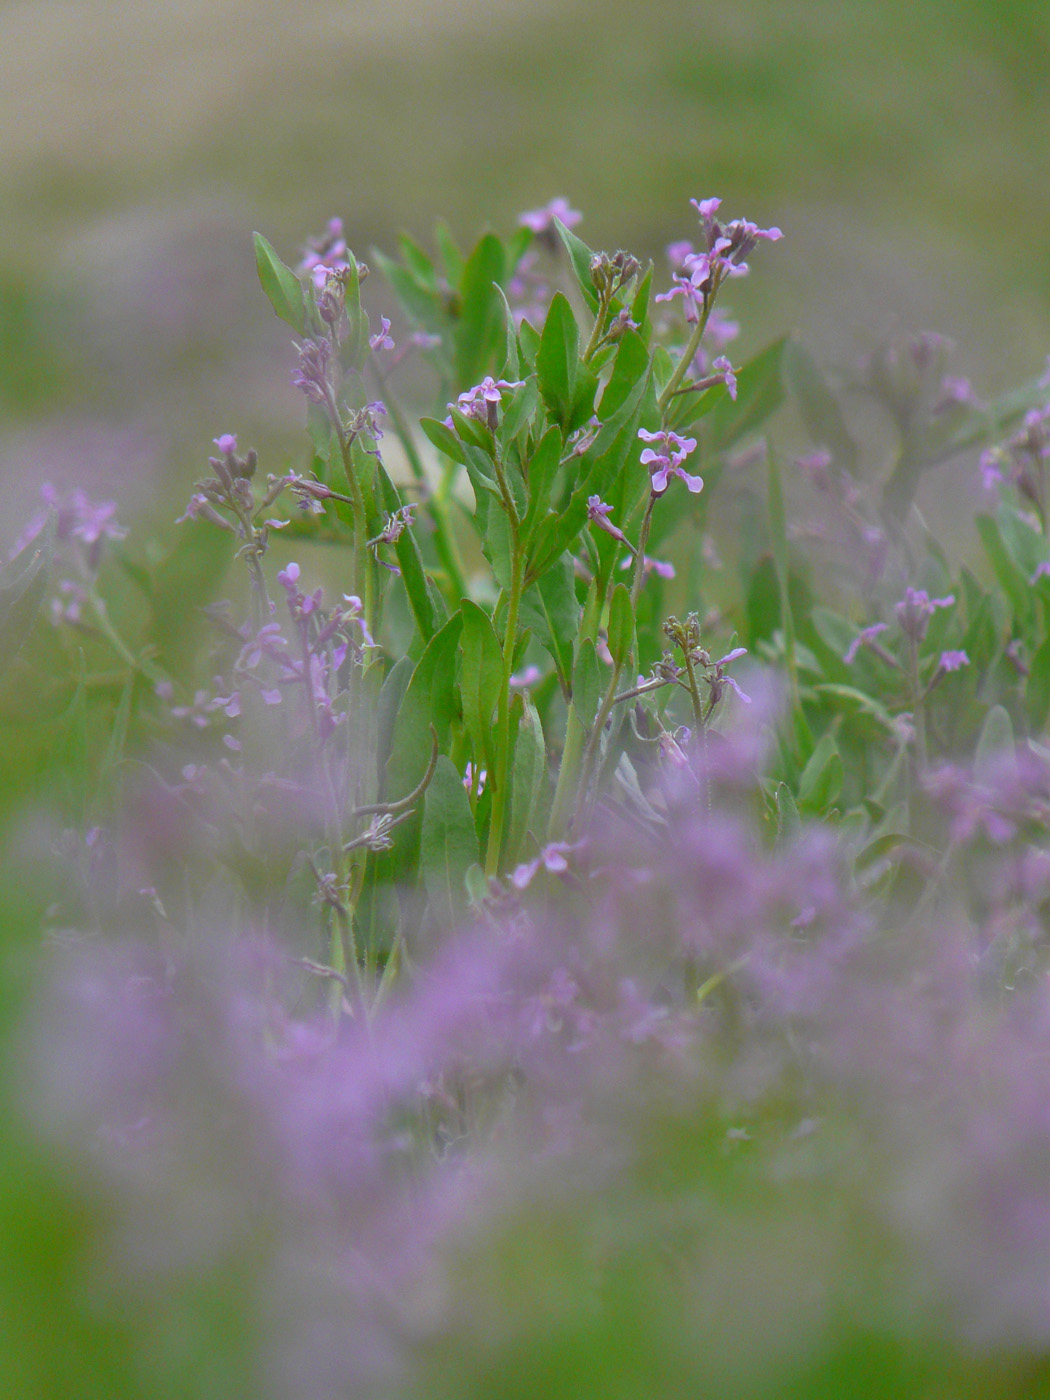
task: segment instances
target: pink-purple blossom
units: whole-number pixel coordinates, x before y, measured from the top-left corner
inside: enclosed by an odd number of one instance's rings
[[[657,445],[647,447],[641,452],[640,462],[649,468],[653,494],[660,497],[667,489],[672,476],[681,477],[690,493],[699,493],[703,487],[703,478],[683,471],[682,464],[697,445],[696,439],[682,437],[669,430],[651,432],[640,428],[637,435],[644,442]]]

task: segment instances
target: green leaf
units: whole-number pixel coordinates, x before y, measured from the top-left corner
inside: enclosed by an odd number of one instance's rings
[[[305,332],[306,314],[302,286],[294,272],[279,258],[271,244],[257,231],[253,236],[257,270],[261,285],[277,316],[288,324],[301,335]]]
[[[494,234],[486,234],[478,242],[467,261],[459,288],[461,301],[460,313],[453,332],[454,364],[457,383],[465,389],[476,384],[493,361],[503,328],[502,295],[498,287],[504,277],[504,251],[500,241]]]
[[[1032,729],[1038,732],[1044,728],[1050,711],[1050,636],[1047,636],[1031,658],[1029,674],[1026,685],[1026,704],[1029,722]]]
[[[513,314],[503,288],[497,285],[496,289],[502,305],[505,331],[505,355],[504,362],[500,370],[500,377],[512,381],[517,381],[520,376],[520,358]]]
[[[553,484],[560,464],[563,442],[561,433],[556,425],[551,425],[540,440],[527,464],[528,510],[522,524],[522,531],[527,551],[535,526],[549,507]]]
[[[396,720],[416,664],[410,656],[406,654],[401,656],[386,675],[380,690],[376,726],[377,769],[381,775],[385,769],[391,752]]]
[[[462,280],[464,265],[463,255],[456,244],[448,224],[440,219],[435,225],[435,239],[442,258],[447,282],[453,286],[458,286]]]
[[[534,586],[523,596],[520,613],[523,623],[531,628],[539,641],[551,655],[555,663],[563,691],[568,694],[573,668],[574,647],[579,626],[580,610],[575,591],[572,559],[564,554],[541,575]]]
[[[464,720],[473,742],[477,761],[492,765],[493,749],[493,714],[497,707],[503,680],[503,654],[489,616],[483,609],[468,599],[463,599],[461,606],[463,621],[462,648],[463,662],[460,683]]]
[[[579,330],[574,313],[566,297],[559,291],[553,299],[547,315],[537,355],[536,365],[540,392],[551,416],[555,418],[566,428],[570,420],[579,365]]]
[[[480,849],[469,798],[460,775],[448,757],[443,755],[438,758],[434,773],[425,794],[421,841],[421,861],[423,881],[429,900],[431,912],[440,925],[448,929],[462,916],[467,897],[465,878],[468,869],[479,861]]]
[[[586,302],[592,312],[596,312],[599,304],[599,299],[591,275],[591,262],[596,254],[561,222],[556,218],[553,224],[568,254],[577,283]]]
[[[514,757],[511,796],[511,811],[504,856],[510,864],[520,858],[530,830],[538,825],[536,818],[547,781],[546,750],[540,716],[528,696],[522,696],[523,705]]]
[[[1029,622],[1032,606],[1032,595],[1025,575],[1007,548],[997,522],[990,516],[982,514],[976,517],[976,527],[997,579],[1008,598],[1015,618],[1024,623]]]
[[[451,322],[448,312],[439,295],[421,283],[406,269],[378,249],[373,249],[370,256],[390,285],[404,313],[412,324],[432,334],[440,335],[445,344],[448,340]]]
[[[429,642],[447,616],[443,600],[426,575],[417,542],[411,528],[402,531],[394,546],[410,607],[424,643]],[[400,495],[381,462],[376,458],[376,466],[384,510],[392,514],[402,507]]]
[[[856,688],[847,685],[834,683],[821,683],[814,687],[815,693],[830,700],[838,708],[848,713],[863,713],[874,719],[891,735],[896,733],[893,719],[888,710],[879,701]]]
[[[53,555],[54,517],[50,512],[43,529],[12,559],[0,571],[0,675],[6,670],[29,635],[49,585]]]
[[[445,456],[465,467],[469,464],[466,447],[455,432],[442,421],[427,417],[421,417],[420,424],[422,430],[432,444]]]
[[[785,386],[794,399],[811,438],[831,453],[833,460],[851,474],[856,475],[859,462],[858,449],[848,431],[838,403],[815,360],[798,341],[790,338],[783,347],[782,370]]]
[[[634,642],[634,613],[629,589],[622,582],[615,585],[610,604],[608,630],[608,646],[614,661],[618,667],[622,667],[629,658]]]
[[[572,705],[585,731],[589,731],[595,719],[602,699],[603,677],[601,665],[597,657],[593,640],[588,637],[580,643],[572,678]]]
[[[840,793],[844,776],[844,769],[834,736],[827,733],[821,737],[803,770],[799,782],[799,807],[810,812],[819,813],[825,811]]]
[[[383,793],[385,800],[399,800],[413,790],[424,776],[432,749],[430,726],[433,723],[442,747],[448,745],[452,723],[458,716],[455,694],[455,674],[459,640],[463,625],[462,615],[457,611],[430,640],[414,668],[397,710],[390,742]],[[396,692],[385,695],[386,686],[380,700],[394,701]],[[393,672],[388,682],[393,686]]]

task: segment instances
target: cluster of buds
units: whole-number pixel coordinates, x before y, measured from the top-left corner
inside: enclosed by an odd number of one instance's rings
[[[257,455],[253,448],[243,455],[238,452],[237,437],[232,434],[224,434],[214,440],[220,453],[208,459],[215,475],[199,480],[184,512],[175,523],[193,519],[203,519],[237,535],[244,541],[243,550],[252,551],[257,556],[265,552],[268,528],[282,528],[286,521],[272,520],[258,523],[258,516],[273,504],[288,482],[288,477],[270,478],[261,500],[256,502],[252,482],[257,466]]]
[[[672,616],[664,623],[664,634],[682,654],[685,661],[685,671],[691,673],[696,666],[701,669],[710,691],[710,698],[707,710],[708,717],[721,700],[727,687],[732,689],[745,704],[751,704],[750,699],[732,677],[725,674],[725,667],[748,653],[746,648],[737,647],[715,661],[702,645],[700,620],[697,613],[691,611],[683,622]],[[666,655],[657,669],[662,668],[667,678],[682,683],[682,671],[670,655]]]
[[[1022,497],[1035,506],[1045,527],[1044,515],[1047,507],[1045,481],[1046,462],[1050,457],[1050,405],[1043,408],[1029,411],[1025,416],[1021,427],[1005,444],[993,447],[982,453],[979,464],[983,483],[986,489],[991,489],[1004,482],[1014,485]]]
[[[602,253],[595,254],[590,264],[591,281],[600,297],[607,301],[619,290],[630,282],[639,272],[640,264],[637,258],[621,249],[614,254]]]

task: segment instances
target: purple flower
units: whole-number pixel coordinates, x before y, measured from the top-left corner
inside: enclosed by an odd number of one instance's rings
[[[955,672],[970,664],[970,660],[965,650],[957,649],[955,650],[948,650],[942,653],[939,660],[939,666],[942,671],[948,673]]]
[[[685,472],[681,465],[695,448],[697,444],[695,439],[683,438],[668,429],[653,433],[639,428],[637,436],[645,442],[659,445],[659,450],[649,446],[641,452],[640,461],[650,469],[652,494],[659,496],[666,492],[671,476],[679,476],[691,493],[699,493],[703,487],[703,478]]]
[[[466,416],[487,424],[494,432],[498,424],[498,412],[504,391],[510,391],[524,386],[524,381],[495,380],[489,375],[482,382],[459,395],[455,404],[447,404],[450,409],[454,407]],[[445,425],[452,428],[453,421],[450,415],[445,421]]]
[[[314,288],[318,291],[323,290],[330,273],[348,268],[348,246],[344,235],[342,221],[336,217],[329,221],[325,235],[308,241],[304,254],[297,271],[310,275]]]
[[[382,349],[391,350],[395,349],[395,343],[389,333],[391,325],[389,319],[384,316],[381,320],[380,330],[369,337],[369,345],[372,350]]]
[[[587,517],[589,521],[595,524],[602,530],[620,542],[627,543],[626,537],[622,531],[609,520],[612,508],[609,504],[602,502],[598,495],[593,495],[588,498],[587,505]]]
[[[519,225],[528,228],[538,235],[547,234],[553,231],[555,218],[559,220],[566,228],[572,228],[582,220],[582,213],[571,208],[565,197],[555,197],[545,207],[521,213],[518,219]]]
[[[921,642],[926,634],[930,618],[936,610],[952,606],[955,601],[954,595],[948,595],[944,598],[930,599],[926,590],[916,590],[910,587],[906,588],[904,597],[896,606],[896,615],[902,631],[916,642]]]
[[[854,662],[859,651],[862,646],[871,647],[874,640],[880,633],[888,629],[888,624],[884,622],[878,622],[861,630],[851,643],[843,657],[843,661],[848,665]],[[878,653],[884,657],[888,655],[881,647],[876,649]]]
[[[732,367],[728,359],[720,355],[713,363],[713,370],[725,385],[731,399],[735,401],[737,397],[737,381]]]
[[[291,379],[293,386],[300,389],[309,401],[321,405],[328,404],[332,392],[328,374],[332,349],[331,342],[325,338],[317,340],[308,340],[301,345],[296,344],[298,362]]]

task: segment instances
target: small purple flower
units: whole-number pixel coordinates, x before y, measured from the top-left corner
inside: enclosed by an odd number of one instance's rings
[[[587,507],[587,517],[589,521],[618,541],[626,543],[626,537],[622,531],[609,520],[612,509],[611,505],[602,502],[598,495],[593,495],[588,498]]]
[[[731,399],[735,401],[737,397],[737,381],[731,364],[725,356],[720,356],[713,362],[713,370],[725,385],[727,391]]]
[[[646,443],[659,444],[659,450],[649,446],[641,452],[640,461],[650,469],[652,493],[658,497],[667,491],[671,476],[681,477],[690,493],[697,494],[703,489],[703,478],[685,472],[681,465],[697,445],[695,439],[683,438],[668,429],[653,433],[639,428],[637,436]]]
[[[380,330],[369,337],[369,345],[372,350],[382,349],[391,350],[395,349],[395,342],[389,334],[391,326],[389,319],[384,316],[381,320]]]
[[[955,601],[954,595],[948,595],[944,598],[930,599],[926,590],[918,590],[908,587],[902,600],[896,606],[896,615],[902,631],[916,642],[921,642],[926,634],[930,618],[936,610],[952,606]]]
[[[466,416],[487,424],[494,432],[498,422],[497,413],[503,398],[501,393],[523,387],[524,381],[495,380],[489,375],[482,382],[458,396],[456,403],[447,405],[450,409],[455,408]],[[445,421],[445,425],[452,428],[453,421],[450,415]]]
[[[555,218],[559,220],[566,228],[572,228],[582,220],[582,213],[571,208],[566,197],[556,197],[549,202],[547,206],[520,214],[518,220],[519,225],[528,228],[537,235],[547,234],[553,231]]]
[[[711,663],[715,672],[714,676],[708,678],[708,682],[711,687],[713,702],[717,703],[725,686],[732,688],[743,703],[751,705],[751,697],[747,695],[733,678],[724,674],[724,668],[734,661],[747,654],[747,648],[737,647],[717,661]]]
[[[348,268],[348,248],[341,219],[334,218],[329,221],[326,233],[318,238],[309,240],[298,268],[299,273],[309,273],[315,290],[322,291],[330,273]]]
[[[870,647],[883,657],[888,656],[881,647],[877,648],[871,646],[874,640],[879,634],[888,629],[888,624],[884,622],[878,622],[861,630],[851,643],[843,657],[843,661],[848,665],[853,664],[861,647]]]
[[[944,672],[948,673],[955,672],[970,664],[970,660],[965,650],[957,649],[955,650],[948,650],[942,653],[939,660],[939,668]]]
[[[526,889],[542,865],[551,874],[562,874],[568,870],[567,854],[575,849],[573,845],[562,842],[555,842],[544,846],[537,857],[516,867],[509,878],[511,883],[518,891]]]

